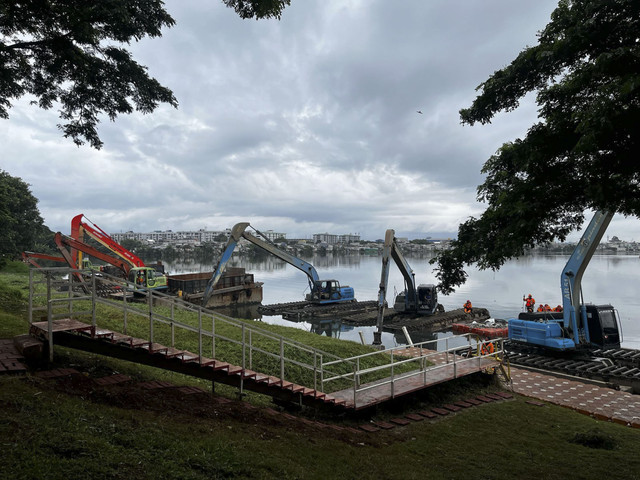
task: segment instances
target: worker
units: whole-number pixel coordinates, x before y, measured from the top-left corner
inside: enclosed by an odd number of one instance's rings
[[[560,305],[558,305],[552,310],[556,312],[561,312],[563,311],[563,307]]]
[[[481,351],[481,355],[490,355],[494,353],[495,349],[493,343],[488,340],[491,340],[487,337],[486,336],[484,343],[482,344]]]
[[[467,300],[463,306],[464,310],[465,313],[468,314],[472,312],[472,303],[469,301],[471,300]]]
[[[144,275],[142,271],[139,271],[137,277],[137,282],[139,285],[143,285],[144,283]]]
[[[551,307],[547,304],[545,304],[544,307],[544,311],[546,312],[550,312],[552,311]]]
[[[544,312],[545,310],[545,308],[543,304],[539,304],[539,305],[536,311],[539,312]]]
[[[527,312],[533,312],[535,305],[535,300],[530,293],[526,298],[523,295],[523,301],[525,301],[525,304]]]

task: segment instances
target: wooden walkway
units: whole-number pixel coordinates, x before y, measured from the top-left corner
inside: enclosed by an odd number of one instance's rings
[[[347,389],[331,393],[335,397],[344,401],[346,406],[358,410],[370,407],[393,399],[397,397],[406,395],[461,377],[498,367],[501,362],[494,356],[490,356],[466,358],[440,352],[408,347],[401,350],[394,350],[394,355],[417,357],[428,354],[428,360],[434,364],[430,369],[405,373],[392,381],[388,378],[379,381],[361,385],[357,390]]]
[[[166,346],[105,329],[93,329],[91,325],[71,319],[53,320],[52,328],[54,344],[109,356],[189,375],[237,387],[242,391],[248,390],[267,395],[280,400],[316,408],[323,407],[342,410],[361,410],[444,382],[499,366],[499,361],[492,356],[466,358],[440,352],[407,348],[393,351],[396,356],[419,357],[428,353],[428,359],[433,365],[426,370],[404,373],[402,377],[388,378],[359,386],[357,390],[351,388],[329,394],[272,376],[257,372],[211,358],[200,357],[195,353]],[[46,341],[48,333],[48,321],[32,322],[30,334]]]
[[[165,346],[104,329],[97,329],[93,332],[91,325],[69,319],[60,319],[53,322],[53,338],[55,344],[100,354],[168,370],[233,386],[243,390],[248,390],[267,395],[280,400],[317,408],[324,407],[345,410],[345,402],[331,395],[269,375],[263,374],[218,360],[199,356],[194,353]],[[48,329],[48,321],[32,323],[30,334],[46,341]]]

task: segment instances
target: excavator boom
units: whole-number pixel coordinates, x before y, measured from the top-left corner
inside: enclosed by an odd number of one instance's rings
[[[84,234],[85,232],[92,238],[108,249],[126,262],[132,267],[144,267],[145,265],[142,259],[119,244],[103,230],[88,219],[82,213],[73,217],[71,224],[71,237],[81,242],[84,242]],[[77,266],[81,255],[77,254],[78,249],[72,248],[71,254]]]
[[[57,232],[54,238],[56,244],[59,250],[71,268],[76,268],[72,255],[69,249],[74,249],[96,258],[112,265],[120,269],[127,276],[132,267],[128,263],[104,253],[76,239]]]
[[[273,245],[247,232],[246,229],[251,225],[247,222],[242,222],[235,225],[232,230],[227,245],[203,295],[203,305],[207,304],[213,293],[215,286],[220,279],[239,241],[243,238],[251,243],[304,272],[307,276],[311,292],[309,300],[321,303],[329,303],[354,300],[353,289],[346,286],[340,287],[337,281],[333,280],[321,281],[314,266],[307,262],[277,248]]]

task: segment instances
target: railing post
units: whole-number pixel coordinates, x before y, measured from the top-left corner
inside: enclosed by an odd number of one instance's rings
[[[198,308],[198,326],[199,348],[198,352],[199,358],[199,363],[201,366],[202,362],[202,352],[203,354],[202,347],[202,310]]]
[[[47,328],[48,334],[49,356],[49,360],[52,364],[53,360],[53,336],[52,313],[51,290],[51,277],[50,272],[47,272],[47,318],[48,324]]]
[[[240,377],[240,395],[242,399],[244,385],[244,375],[246,367],[246,330],[245,325],[243,322],[241,326],[242,340],[242,371]]]
[[[395,385],[394,374],[394,350],[391,350],[390,354],[391,360],[391,398],[394,398],[394,389]]]
[[[216,341],[215,334],[215,316],[213,315],[211,315],[212,321],[212,358],[214,359],[216,358],[215,347],[215,339]]]
[[[33,308],[34,286],[34,269],[29,269],[29,289],[28,312],[28,317],[30,326],[33,322]]]
[[[253,369],[252,364],[252,331],[250,328],[249,333],[249,366],[248,368],[252,370]]]
[[[317,391],[317,354],[314,350],[313,355],[313,389]]]
[[[284,372],[285,368],[284,361],[284,340],[282,336],[280,338],[280,377],[282,382],[284,382]]]
[[[96,316],[96,303],[97,305],[96,298],[96,280],[95,271],[91,271],[91,278],[92,290],[91,294],[92,306],[92,324],[91,333],[92,337],[95,337],[96,329],[97,325]]]
[[[450,337],[446,337],[445,340],[445,360],[448,365],[449,362],[449,353],[448,338]]]
[[[325,392],[324,383],[324,369],[323,358],[322,354],[319,355],[320,359],[320,379],[321,391]]]
[[[453,359],[453,370],[454,378],[457,378],[457,366],[456,359],[457,355],[454,354],[452,355]]]
[[[356,360],[358,360],[356,364],[354,366],[354,374],[353,383],[354,387],[353,388],[354,408],[358,409],[357,408],[357,393],[359,386],[359,359]]]
[[[129,284],[125,283],[123,291],[123,334],[127,335],[128,321],[128,310],[127,303],[128,285]]]
[[[149,325],[149,329],[150,352],[152,349],[154,340],[153,323],[153,301],[151,289],[147,289],[148,308]]]
[[[171,302],[171,320],[170,324],[171,344],[171,348],[175,348],[175,323],[174,325],[175,317],[175,302]]]

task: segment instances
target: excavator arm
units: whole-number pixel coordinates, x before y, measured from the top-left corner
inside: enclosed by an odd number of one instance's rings
[[[88,219],[82,213],[73,217],[71,224],[71,237],[83,243],[85,232],[92,238],[129,264],[132,267],[144,267],[145,265],[142,259],[130,251],[126,249],[119,244],[103,230]],[[72,246],[71,255],[76,265],[80,265],[81,255],[81,251]]]
[[[42,268],[36,261],[35,259],[47,260],[56,262],[61,263],[67,263],[67,261],[64,257],[28,251],[24,251],[22,254],[23,262],[31,264],[37,268]]]
[[[382,258],[382,270],[378,296],[377,330],[374,334],[374,345],[381,345],[381,338],[388,283],[389,269],[389,258],[391,257],[395,262],[402,274],[406,285],[406,303],[410,305],[417,305],[415,278],[415,274],[402,254],[397,245],[395,237],[395,231],[392,229],[388,229],[385,234],[385,239]]]
[[[320,280],[316,270],[311,264],[288,253],[280,250],[271,244],[245,231],[251,225],[247,222],[241,222],[234,226],[224,251],[214,273],[208,283],[203,295],[202,304],[206,305],[208,301],[213,294],[213,290],[223,274],[227,264],[231,257],[239,241],[243,238],[262,249],[286,262],[302,271],[307,275],[310,287],[312,292],[316,291],[319,287]]]
[[[570,327],[576,345],[580,344],[579,332],[584,331],[586,343],[590,343],[589,330],[586,326],[586,307],[581,300],[581,285],[582,277],[593,255],[613,217],[614,212],[597,211],[584,232],[561,274],[561,285],[563,301],[563,314],[565,327]]]
[[[205,289],[202,299],[202,304],[205,306],[213,294],[213,290],[222,276],[231,256],[238,245],[238,242],[243,238],[266,251],[272,255],[281,259],[305,273],[309,281],[309,286],[313,292],[319,288],[320,278],[314,266],[307,262],[288,253],[278,249],[271,244],[253,235],[246,231],[249,226],[249,222],[242,222],[236,224],[231,230],[231,234],[223,253],[214,272]]]
[[[74,259],[70,250],[73,249],[94,257],[118,268],[127,276],[132,267],[126,262],[106,254],[76,239],[57,232],[55,235],[54,239],[58,249],[71,268],[76,268]]]

